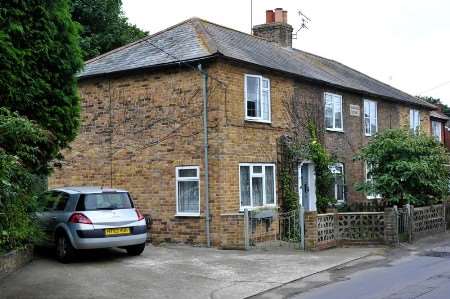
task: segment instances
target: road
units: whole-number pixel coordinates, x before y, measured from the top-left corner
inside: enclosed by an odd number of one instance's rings
[[[404,299],[408,298],[433,299],[450,299],[450,234],[446,234],[437,244],[423,244],[420,248],[406,249],[400,249],[393,251],[392,255],[384,257],[376,256],[350,264],[346,266],[316,274],[311,276],[288,284],[257,296],[256,298],[264,298],[331,299]]]

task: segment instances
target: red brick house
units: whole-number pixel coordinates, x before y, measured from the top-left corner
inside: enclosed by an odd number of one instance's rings
[[[337,175],[335,195],[339,201],[364,201],[372,198],[355,191],[354,184],[367,178],[364,163],[352,161],[354,155],[375,133],[384,129],[403,126],[420,127],[425,132],[430,132],[430,112],[434,106],[337,62],[292,48],[292,28],[287,22],[287,13],[279,9],[267,12],[267,23],[256,27],[251,35],[196,18],[190,19],[141,40],[87,61],[79,77],[79,90],[82,100],[82,127],[79,135],[65,155],[62,166],[50,179],[50,186],[75,185],[99,185],[125,188],[131,192],[139,208],[153,218],[152,233],[153,241],[174,241],[205,244],[209,235],[213,246],[231,246],[242,243],[241,215],[244,208],[276,207],[280,205],[278,174],[279,153],[277,142],[290,126],[283,104],[284,99],[294,96],[300,106],[313,102],[323,108],[324,140],[326,147],[341,161],[332,169]],[[298,164],[299,199],[308,209],[315,210],[314,165],[305,160]],[[203,125],[204,78],[207,73],[208,109],[208,156],[205,155]],[[211,218],[206,222],[206,210]],[[199,64],[203,73],[198,72]]]

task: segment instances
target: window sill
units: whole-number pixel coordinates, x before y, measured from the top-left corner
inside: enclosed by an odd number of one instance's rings
[[[270,124],[272,123],[271,120],[267,121],[269,120],[265,120],[254,118],[247,118],[246,116],[245,121],[249,122],[260,123]]]
[[[200,217],[200,213],[178,213],[173,216],[177,217]]]
[[[271,205],[269,205],[254,207],[241,207],[239,210],[240,213],[243,213],[245,210],[246,209],[249,211],[269,209],[272,209],[277,208],[277,205],[275,204]]]
[[[338,129],[326,128],[326,131],[333,132],[344,133],[344,130],[342,129]]]

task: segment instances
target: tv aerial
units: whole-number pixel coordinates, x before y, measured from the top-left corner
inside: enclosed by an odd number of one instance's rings
[[[299,28],[293,35],[293,39],[297,39],[299,33],[302,29],[305,30],[309,30],[309,24],[311,21],[311,19],[307,16],[300,10],[297,10],[297,13],[301,20],[301,24]]]

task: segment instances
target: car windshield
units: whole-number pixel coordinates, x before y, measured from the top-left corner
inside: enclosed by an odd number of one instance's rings
[[[114,193],[107,193],[91,194],[87,194],[81,195],[79,201],[78,201],[76,210],[79,211],[110,210],[119,209],[129,209],[134,207],[128,194],[129,193],[121,192],[116,192]]]

